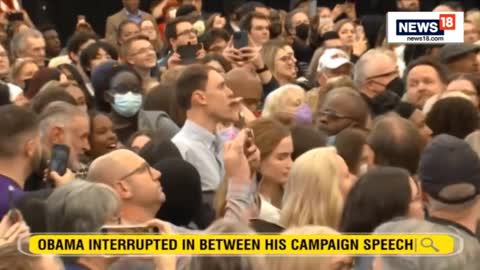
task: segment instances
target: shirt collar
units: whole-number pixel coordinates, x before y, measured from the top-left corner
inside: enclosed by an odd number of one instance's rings
[[[133,16],[133,17],[137,17],[141,16],[141,14],[140,9],[139,11],[138,9],[136,14],[130,12],[126,9],[124,9],[128,17]]]
[[[427,218],[427,220],[433,223],[449,226],[451,226],[459,230],[463,231],[473,237],[476,238],[476,236],[474,232],[464,226],[453,221],[435,217],[434,217],[431,216]]]
[[[183,130],[191,137],[193,137],[199,140],[207,142],[209,145],[216,142],[217,140],[217,136],[205,128],[200,126],[193,122],[189,120],[187,120],[183,126]]]

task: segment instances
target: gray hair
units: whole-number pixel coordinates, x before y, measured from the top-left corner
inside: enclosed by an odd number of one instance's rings
[[[453,227],[434,223],[423,220],[409,219],[388,222],[381,225],[376,229],[374,233],[381,234],[429,233],[452,234],[459,236],[463,239],[463,250],[458,254],[451,256],[388,256],[381,257],[383,264],[383,270],[450,270],[454,269],[471,270],[477,269],[480,264],[480,245],[477,239]],[[455,245],[457,250],[461,245],[457,238]]]
[[[262,113],[262,117],[274,117],[276,113],[280,112],[285,109],[283,102],[284,97],[291,93],[295,92],[300,93],[305,93],[305,90],[299,86],[294,84],[286,84],[274,90],[268,94],[266,98],[264,103],[264,107]]]
[[[368,74],[366,74],[367,66],[371,64],[375,64],[375,62],[370,60],[372,60],[382,57],[387,57],[391,60],[391,56],[383,49],[379,48],[374,48],[376,49],[371,49],[361,56],[359,60],[355,63],[353,71],[353,79],[355,84],[357,88],[361,89],[362,87],[365,83],[368,76]]]
[[[265,256],[192,256],[188,265],[188,270],[199,270],[222,269],[231,269],[254,270],[266,269],[265,260]],[[248,225],[240,222],[223,218],[215,221],[206,231],[208,233],[245,233],[249,234],[254,232]]]
[[[74,180],[70,183],[57,189],[49,196],[46,203],[47,227],[47,232],[64,233],[91,233],[96,232],[104,225],[106,220],[120,213],[120,200],[116,192],[106,185],[97,183],[93,183],[81,180]]]
[[[21,55],[25,52],[27,48],[26,47],[27,42],[26,41],[27,39],[32,38],[36,39],[40,38],[44,39],[42,33],[37,30],[33,29],[28,29],[24,31],[15,35],[11,41],[10,45],[12,58],[13,57],[22,57]]]
[[[48,105],[43,111],[40,116],[40,128],[42,140],[45,141],[45,139],[48,135],[49,130],[53,127],[57,125],[65,126],[69,125],[72,121],[74,117],[83,116],[88,117],[87,113],[83,111],[78,107],[63,101],[55,101]]]
[[[471,213],[473,207],[479,202],[480,198],[479,196],[466,202],[455,204],[450,204],[444,203],[434,199],[430,196],[426,195],[428,196],[428,204],[429,210],[433,211],[437,211],[454,212],[457,216],[462,214],[467,215]],[[455,195],[470,194],[472,186],[466,185],[458,185],[455,187],[449,187],[445,188],[446,192],[444,197],[449,197],[455,200]],[[449,191],[448,188],[452,188]]]

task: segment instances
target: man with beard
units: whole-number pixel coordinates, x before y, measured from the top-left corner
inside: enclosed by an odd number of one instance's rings
[[[39,167],[41,158],[41,145],[39,123],[34,113],[14,105],[8,105],[0,107],[0,121],[2,124],[0,131],[0,217],[3,217],[9,210],[11,206],[11,202],[23,196],[23,189],[28,176]]]
[[[420,11],[420,0],[397,0],[397,7],[398,11],[405,11],[403,12],[411,11],[413,12]]]
[[[47,166],[47,160],[51,159],[53,145],[58,144],[62,144],[69,147],[69,155],[67,167],[74,172],[80,172],[83,168],[81,159],[90,148],[88,139],[90,131],[89,117],[82,109],[74,105],[61,101],[55,101],[47,106],[42,112],[39,119],[40,133],[40,139],[42,150],[42,168],[33,171],[33,173],[25,184],[25,190],[32,191],[38,190],[45,187],[44,176],[44,170]],[[54,181],[55,186],[57,186],[55,179],[49,179]]]

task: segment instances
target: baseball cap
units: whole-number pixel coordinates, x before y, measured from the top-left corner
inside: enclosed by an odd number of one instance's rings
[[[478,45],[466,43],[456,43],[452,44],[449,44],[445,45],[440,49],[438,58],[439,57],[440,61],[444,63],[448,63],[454,60],[459,57],[463,56],[467,54],[476,52],[480,51],[480,46]]]
[[[346,52],[342,50],[335,48],[330,48],[325,50],[322,56],[320,57],[317,71],[320,71],[325,68],[330,69],[335,69],[345,64],[354,65],[350,62],[350,58]]]
[[[423,190],[434,199],[447,204],[460,204],[474,199],[480,192],[480,159],[470,146],[464,141],[458,138],[445,134],[441,134],[434,138],[425,149],[420,159],[419,172],[419,177],[422,183]]]

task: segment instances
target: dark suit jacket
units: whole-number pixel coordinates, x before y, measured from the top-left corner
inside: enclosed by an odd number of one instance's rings
[[[124,8],[118,12],[112,15],[107,18],[106,27],[106,39],[113,44],[117,44],[117,31],[120,24],[124,21],[128,20],[128,17],[126,12]],[[141,15],[143,19],[147,19],[152,21],[154,25],[157,25],[155,18],[150,14],[146,12],[140,10]]]

